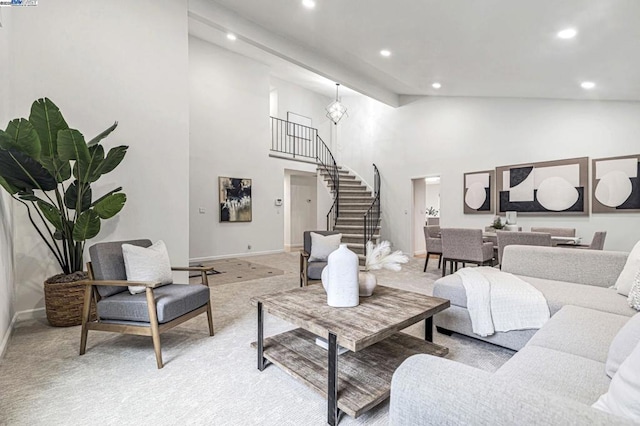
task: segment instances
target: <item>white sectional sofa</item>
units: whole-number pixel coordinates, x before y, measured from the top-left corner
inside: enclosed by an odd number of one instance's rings
[[[484,339],[519,351],[496,372],[491,373],[446,359],[424,355],[411,356],[395,372],[391,386],[390,425],[614,425],[635,424],[628,420],[591,407],[609,388],[611,381],[606,369],[611,343],[624,325],[633,326],[636,338],[640,338],[640,321],[628,322],[637,312],[628,306],[626,298],[611,288],[625,265],[627,253],[516,246],[508,246],[505,251],[503,270],[516,274],[542,291],[547,298],[552,317],[541,329],[503,333]],[[464,288],[454,275],[438,280],[434,295],[451,299],[452,308],[437,316],[434,322],[441,327],[472,336],[469,316],[466,310]],[[622,333],[616,342],[627,341],[627,334]],[[620,353],[615,343],[612,352]]]
[[[527,246],[507,246],[503,255],[502,271],[514,274],[535,287],[542,292],[546,299],[552,316],[566,305],[573,305],[631,317],[636,311],[629,307],[626,297],[619,294],[612,288],[624,267],[628,253],[620,252]],[[449,275],[435,281],[433,295],[451,300],[450,308],[434,316],[434,323],[440,332],[455,332],[486,341],[515,350],[521,349],[538,330],[518,330],[481,337],[473,333],[469,314],[467,310],[465,289],[458,275]]]

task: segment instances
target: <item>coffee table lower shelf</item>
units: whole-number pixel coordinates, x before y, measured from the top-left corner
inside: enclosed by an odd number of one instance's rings
[[[408,357],[417,354],[428,354],[436,356],[445,356],[449,349],[403,333],[396,333],[383,340],[358,352],[348,352],[338,357],[338,409],[355,418],[382,402],[389,397],[392,375],[399,365]],[[328,371],[328,351],[315,344],[316,335],[302,329],[297,329],[264,339],[264,357],[327,399]],[[256,346],[255,341],[252,346]]]

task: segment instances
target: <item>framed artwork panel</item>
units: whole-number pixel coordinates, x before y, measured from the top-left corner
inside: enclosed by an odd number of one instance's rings
[[[464,214],[494,214],[495,209],[494,204],[495,170],[464,173],[463,192],[463,210]]]
[[[219,177],[219,204],[220,222],[252,222],[252,179],[242,178]]]
[[[621,213],[640,212],[640,154],[636,155],[631,155],[596,159],[592,159],[592,213]]]
[[[524,215],[587,215],[589,203],[588,176],[588,157],[580,157],[571,159],[504,166],[496,168],[497,194],[497,212],[501,215],[511,210]]]

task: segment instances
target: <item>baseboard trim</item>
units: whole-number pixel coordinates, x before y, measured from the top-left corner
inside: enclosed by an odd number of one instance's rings
[[[284,249],[280,249],[278,250],[274,250],[257,252],[249,253],[243,253],[220,255],[203,257],[193,258],[189,258],[189,263],[192,263],[208,261],[224,259],[233,258],[253,257],[253,256],[273,254],[284,253]]]
[[[421,255],[426,255],[426,250],[419,250],[414,252],[414,256]]]
[[[0,359],[4,357],[7,347],[16,325],[19,322],[31,319],[46,318],[46,312],[44,307],[33,309],[20,311],[15,313],[11,321],[7,330],[6,330],[2,339],[0,342]]]

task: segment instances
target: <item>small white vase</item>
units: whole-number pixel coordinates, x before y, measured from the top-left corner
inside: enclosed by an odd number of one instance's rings
[[[358,257],[355,253],[348,249],[346,244],[341,244],[339,248],[333,252],[328,257],[328,263],[322,273],[322,282],[327,294],[327,305],[334,307],[353,307],[359,305],[359,288],[358,277],[359,261]]]
[[[375,288],[377,284],[377,277],[373,273],[366,271],[362,271],[364,272],[359,272],[359,295],[362,297],[368,297],[372,295]]]

